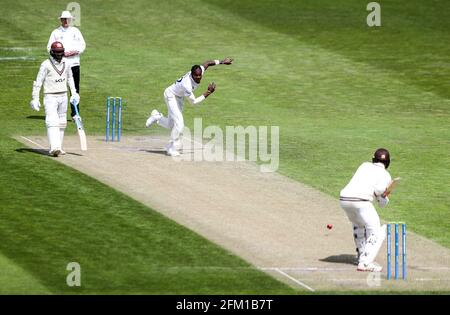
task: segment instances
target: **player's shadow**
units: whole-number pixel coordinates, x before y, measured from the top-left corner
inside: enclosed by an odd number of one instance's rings
[[[26,117],[28,119],[44,120],[45,120],[45,116],[31,115]]]
[[[14,150],[19,153],[33,153],[41,155],[48,155],[48,150],[44,149],[38,149],[24,148],[21,148]]]
[[[156,150],[158,149],[152,149],[148,150],[139,150],[142,151],[154,154],[166,155],[166,150],[162,149]]]
[[[46,149],[38,149],[24,148],[21,148],[14,150],[19,153],[31,153],[48,156],[48,150]],[[82,154],[67,152],[65,153],[68,155],[82,156]]]
[[[42,120],[45,120],[46,118],[45,116],[31,115],[26,117],[28,119]],[[72,122],[72,119],[71,118],[67,118],[67,122]]]
[[[324,262],[335,263],[349,264],[353,265],[355,264],[356,256],[357,255],[344,254],[340,254],[342,255],[334,255],[326,257],[327,258],[319,259],[319,260]]]

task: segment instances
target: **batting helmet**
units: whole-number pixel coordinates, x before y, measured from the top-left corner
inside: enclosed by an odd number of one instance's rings
[[[372,162],[375,163],[383,163],[386,169],[389,167],[390,161],[390,154],[388,150],[383,148],[380,148],[376,150],[372,159]]]
[[[57,61],[59,62],[61,61],[63,56],[64,56],[64,47],[62,43],[58,41],[56,41],[52,43],[50,51],[50,55]]]

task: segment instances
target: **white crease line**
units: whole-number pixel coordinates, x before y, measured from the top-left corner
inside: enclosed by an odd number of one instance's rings
[[[428,281],[450,281],[450,279],[440,279],[424,278],[420,278],[406,279],[406,281],[400,278],[397,280],[394,279],[394,281],[381,278],[380,280],[386,281],[386,283],[405,283],[409,281],[423,281],[421,282]],[[329,279],[330,281],[337,282],[358,282],[367,281],[367,279],[366,278],[362,279],[354,278],[348,278],[338,279],[332,278],[334,279]]]
[[[367,279],[365,278],[358,279],[356,278],[348,278],[346,279],[329,279],[330,281],[337,282],[367,282]]]
[[[278,269],[275,269],[275,271],[276,271],[284,276],[298,284],[303,287],[312,292],[316,291],[315,290],[307,285],[296,279],[287,274],[282,271]]]
[[[32,49],[33,48],[21,47],[2,47],[0,48],[1,50],[12,51],[31,51]]]
[[[323,267],[325,268],[317,267],[265,267],[261,267],[258,269],[265,270],[273,270],[296,271],[348,271],[353,270],[357,267],[354,268],[352,267],[342,268],[329,268]],[[445,271],[450,270],[450,267],[413,267],[415,268],[410,267],[410,270],[417,271],[426,271],[441,270]]]
[[[450,279],[440,279],[424,278],[417,278],[412,280],[417,281],[450,281]]]
[[[410,269],[413,270],[450,270],[450,267],[414,267],[414,268],[410,266]]]
[[[285,267],[287,268],[279,267],[269,267],[267,268],[259,268],[262,270],[272,270],[277,271],[275,270],[294,271],[348,271],[355,270],[355,268],[329,268],[309,267],[291,267],[293,268]]]
[[[20,137],[28,141],[41,148],[42,149],[46,149],[46,148],[30,139],[26,137],[22,136]]]
[[[35,60],[35,58],[34,57],[24,56],[19,56],[17,57],[0,57],[0,61],[19,60]]]

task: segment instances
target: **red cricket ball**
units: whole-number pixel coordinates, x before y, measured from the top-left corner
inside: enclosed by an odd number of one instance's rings
[[[331,224],[327,224],[327,227],[328,229],[332,229],[333,225]]]

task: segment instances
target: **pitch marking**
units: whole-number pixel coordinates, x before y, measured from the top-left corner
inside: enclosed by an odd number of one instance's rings
[[[28,141],[41,148],[42,149],[46,149],[46,148],[30,139],[26,137],[22,136],[20,137]]]
[[[24,56],[19,56],[17,57],[0,57],[0,61],[18,60],[25,60],[23,61],[31,60],[35,60],[35,58],[34,57]]]
[[[286,277],[303,287],[312,292],[316,291],[315,290],[307,285],[296,279],[287,274],[279,269],[275,268],[275,272],[276,271],[282,275]]]

